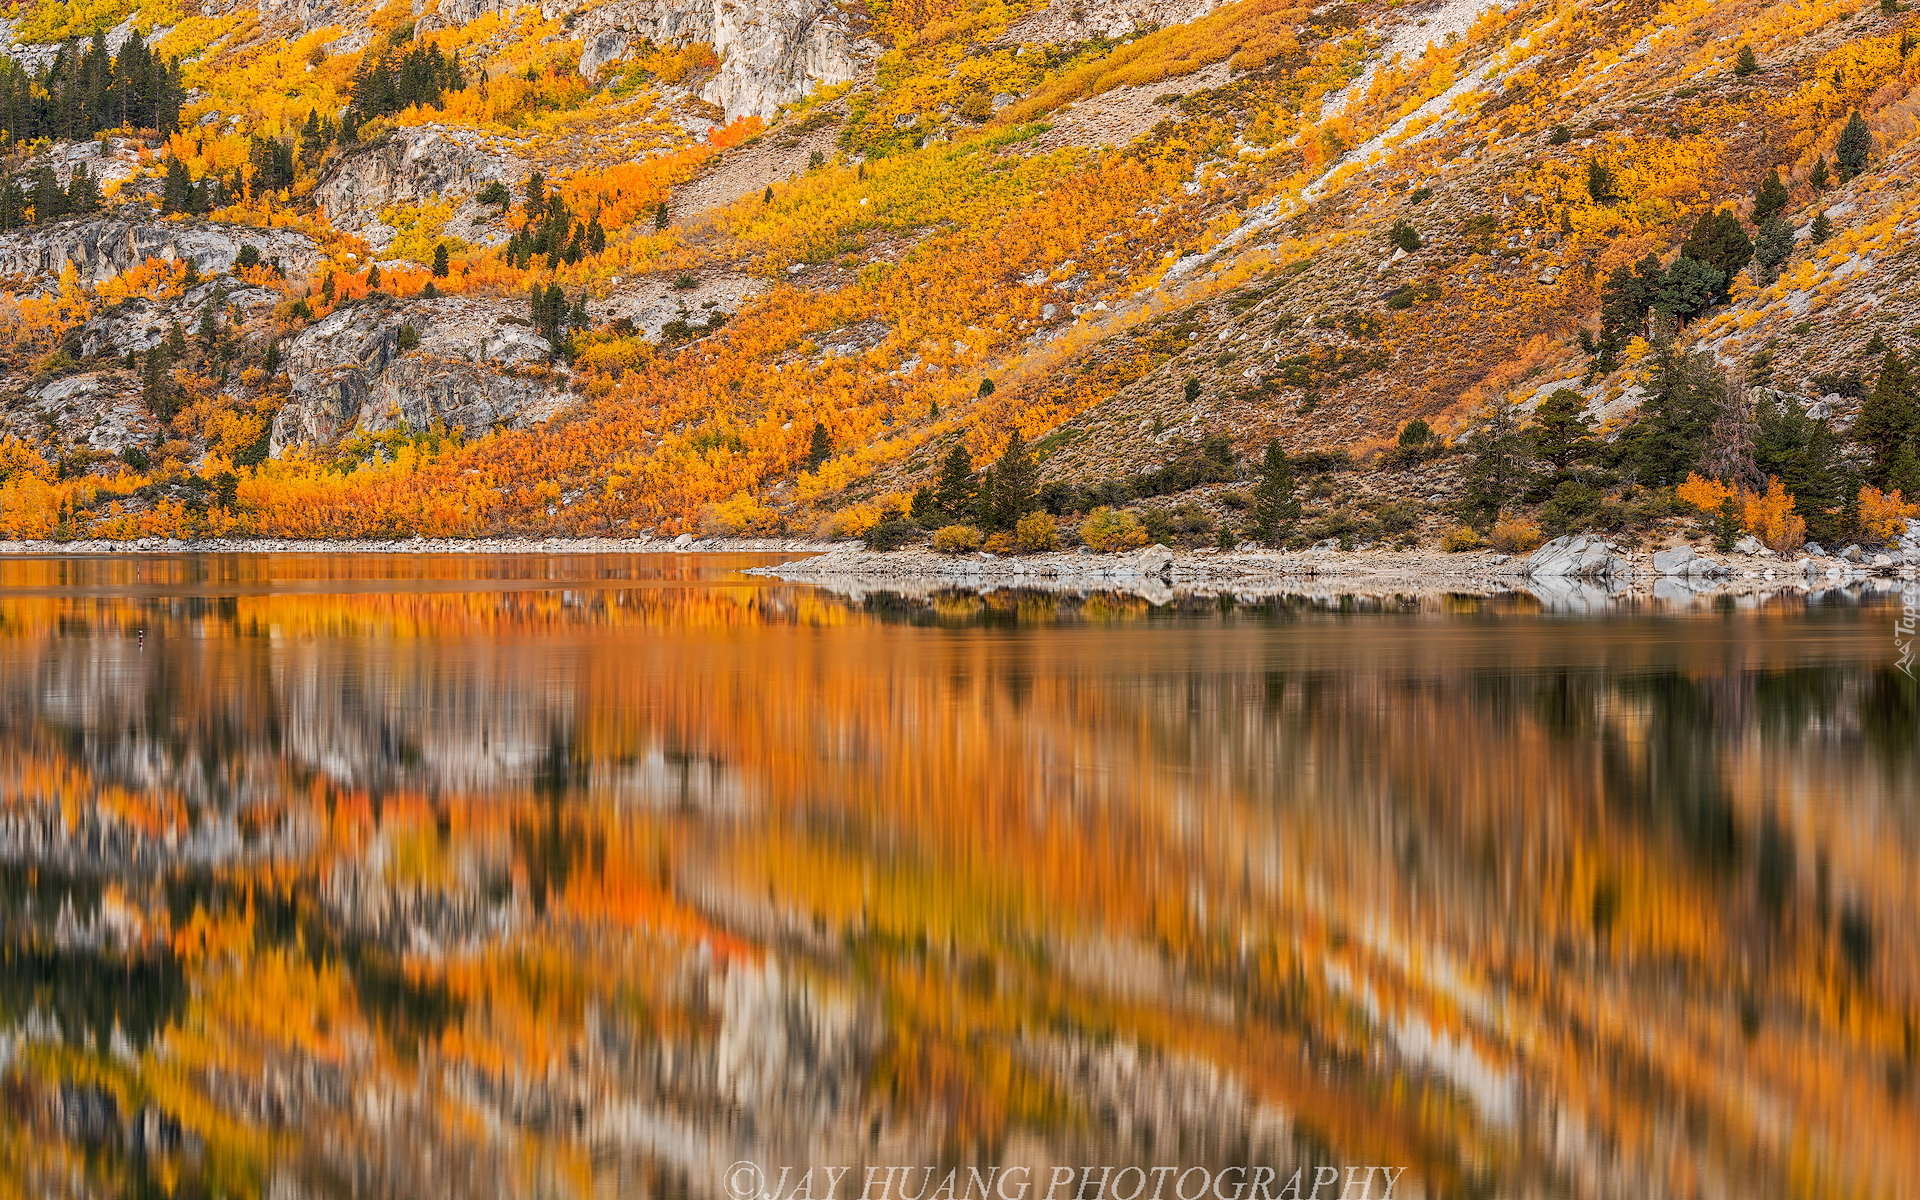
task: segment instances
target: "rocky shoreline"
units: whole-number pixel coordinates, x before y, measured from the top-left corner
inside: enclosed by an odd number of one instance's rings
[[[1129,554],[1095,554],[1084,550],[1019,556],[945,555],[913,550],[877,552],[846,544],[804,559],[749,569],[748,573],[813,584],[849,594],[890,592],[917,596],[943,590],[1019,588],[1049,591],[1120,590],[1153,599],[1185,594],[1239,596],[1440,592],[1488,595],[1526,591],[1552,606],[1578,607],[1636,597],[1667,601],[1685,601],[1787,590],[1810,591],[1913,580],[1920,560],[1908,555],[1863,557],[1862,561],[1808,556],[1788,561],[1766,550],[1706,556],[1686,547],[1636,552],[1592,537],[1555,539],[1523,559],[1493,552],[1280,550],[1172,550],[1157,544]]]

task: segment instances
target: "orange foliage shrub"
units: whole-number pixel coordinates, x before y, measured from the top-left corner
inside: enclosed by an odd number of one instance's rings
[[[1893,541],[1904,533],[1907,521],[1920,516],[1920,503],[1904,501],[1901,491],[1897,489],[1889,493],[1883,493],[1877,488],[1866,486],[1858,494],[1859,519],[1862,531],[1871,538],[1882,541]]]
[[[1766,494],[1741,493],[1740,499],[1742,526],[1773,550],[1785,552],[1804,543],[1806,532],[1805,521],[1794,513],[1795,501],[1778,477],[1770,477]]]
[[[1716,512],[1725,500],[1735,494],[1733,489],[1727,485],[1690,472],[1686,480],[1676,488],[1676,497],[1703,512]]]

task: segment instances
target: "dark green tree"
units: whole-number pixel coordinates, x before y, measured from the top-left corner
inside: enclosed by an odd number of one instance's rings
[[[1824,155],[1820,155],[1810,173],[1808,179],[1811,186],[1818,190],[1824,191],[1829,185],[1830,179],[1828,163]]]
[[[1798,512],[1807,520],[1810,535],[1820,541],[1835,540],[1840,534],[1839,524],[1846,502],[1858,488],[1829,421],[1812,418],[1792,397],[1766,389],[1755,389],[1753,459],[1761,476],[1778,476],[1786,490],[1796,498]]]
[[[1778,170],[1770,170],[1768,175],[1756,191],[1752,214],[1753,221],[1758,224],[1785,210],[1790,202],[1790,194],[1778,174]]]
[[[810,435],[807,454],[803,462],[803,470],[813,471],[824,465],[833,455],[833,445],[830,433],[822,421],[816,421]]]
[[[1414,226],[1404,218],[1395,221],[1389,231],[1387,239],[1391,245],[1400,250],[1411,253],[1421,248],[1422,240]]]
[[[1733,71],[1734,76],[1743,78],[1751,75],[1759,70],[1759,65],[1751,45],[1744,44],[1739,47]]]
[[[1899,486],[1893,480],[1903,450],[1911,450],[1920,432],[1920,402],[1912,372],[1903,357],[1895,351],[1887,351],[1874,386],[1864,399],[1852,430],[1852,438],[1870,451],[1871,463],[1868,473],[1870,481],[1881,487]]]
[[[979,398],[984,399],[992,395],[995,390],[995,384],[991,378],[983,378],[978,385],[977,394]]]
[[[1297,496],[1295,474],[1291,460],[1278,440],[1270,440],[1264,451],[1254,492],[1252,529],[1257,539],[1268,545],[1279,545],[1289,536],[1300,515],[1301,507]]]
[[[1675,259],[1662,278],[1660,290],[1653,306],[1655,310],[1681,321],[1685,321],[1705,311],[1724,296],[1727,280],[1725,273],[1683,253]]]
[[[1037,508],[1038,466],[1020,432],[1015,429],[1003,453],[987,472],[983,500],[981,504],[983,523],[987,529],[1010,529],[1027,513]]]
[[[1612,170],[1597,160],[1590,160],[1588,164],[1586,185],[1589,196],[1595,203],[1605,205],[1611,204],[1619,199],[1616,190],[1615,177]]]
[[[1460,518],[1482,530],[1496,523],[1503,509],[1531,485],[1534,475],[1529,463],[1531,446],[1521,428],[1519,411],[1511,401],[1503,399],[1493,402],[1479,413],[1464,442],[1468,457],[1465,474],[1466,485],[1460,508]]]
[[[1859,110],[1854,110],[1840,135],[1836,145],[1835,159],[1841,183],[1845,183],[1867,171],[1873,148],[1873,137]]]
[[[1680,251],[1681,255],[1692,258],[1718,271],[1728,281],[1751,261],[1753,254],[1752,243],[1740,222],[1729,209],[1720,208],[1700,215]]]
[[[1687,354],[1676,346],[1669,330],[1658,327],[1654,341],[1653,374],[1636,420],[1620,438],[1624,455],[1640,482],[1649,486],[1671,486],[1679,483],[1697,466],[1709,432],[1725,400],[1726,383],[1710,353]]]
[[[66,207],[68,212],[79,214],[95,212],[100,209],[102,201],[101,192],[97,181],[88,168],[83,164],[75,168],[69,182]]]
[[[431,271],[433,276],[443,278],[447,276],[450,266],[448,249],[445,243],[440,243],[436,245],[432,260]]]
[[[1816,245],[1824,243],[1831,236],[1833,228],[1832,223],[1826,212],[1823,211],[1817,214],[1811,226],[1809,236],[1810,241]]]
[[[168,158],[162,188],[161,213],[184,213],[191,209],[194,197],[193,183],[185,163],[177,158]]]
[[[36,173],[33,197],[35,222],[41,222],[56,219],[66,214],[66,193],[59,183],[51,167],[43,165]]]
[[[1575,463],[1591,457],[1597,448],[1592,436],[1591,421],[1585,414],[1587,398],[1572,389],[1561,388],[1548,395],[1535,409],[1527,431],[1532,454],[1551,463],[1557,471],[1565,471]]]
[[[961,520],[971,517],[977,492],[971,457],[963,443],[955,446],[943,459],[935,488],[940,508],[950,519]]]
[[[1774,214],[1768,216],[1761,222],[1753,242],[1753,263],[1757,282],[1764,284],[1773,282],[1792,251],[1795,239],[1792,225],[1782,216]]]

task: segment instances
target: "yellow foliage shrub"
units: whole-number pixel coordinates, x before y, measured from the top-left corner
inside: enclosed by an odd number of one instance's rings
[[[1521,516],[1502,520],[1496,524],[1491,532],[1490,541],[1493,547],[1505,553],[1514,554],[1529,552],[1541,545],[1544,539],[1540,526],[1533,520]]]
[[[1463,552],[1479,548],[1482,544],[1481,535],[1469,526],[1460,526],[1449,530],[1442,536],[1441,545],[1443,550],[1449,553]]]
[[[1145,527],[1132,512],[1101,507],[1093,510],[1080,527],[1080,538],[1092,549],[1102,552],[1120,552],[1145,546],[1147,539]]]
[[[946,554],[962,554],[978,550],[983,542],[982,532],[975,526],[963,524],[953,524],[938,529],[932,534],[931,545],[936,552]]]
[[[1058,534],[1053,519],[1046,512],[1037,510],[1024,515],[1017,521],[1014,532],[1014,539],[1018,549],[1025,552],[1042,552],[1056,549],[1059,543]]]

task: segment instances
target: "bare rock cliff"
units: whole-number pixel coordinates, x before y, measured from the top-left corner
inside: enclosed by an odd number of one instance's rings
[[[509,302],[456,297],[401,302],[380,298],[344,307],[307,329],[289,343],[284,360],[293,398],[275,417],[269,448],[276,456],[289,446],[325,443],[351,431],[381,432],[401,426],[424,431],[436,422],[477,435],[496,426],[527,424],[554,413],[565,400],[561,383],[545,374],[550,347]],[[403,350],[403,330],[411,327],[418,345]]]

